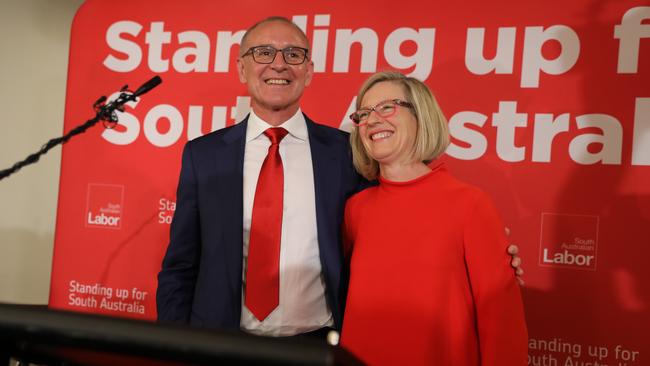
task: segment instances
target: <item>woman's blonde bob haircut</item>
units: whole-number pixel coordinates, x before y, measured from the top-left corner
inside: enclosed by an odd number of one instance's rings
[[[360,88],[356,102],[356,110],[360,109],[365,94],[376,84],[386,82],[395,83],[403,88],[407,102],[411,103],[413,108],[402,108],[411,112],[417,118],[417,133],[412,151],[412,155],[414,159],[428,164],[444,152],[449,143],[449,135],[447,122],[435,98],[427,86],[416,78],[406,76],[397,72],[378,72],[369,77]],[[379,164],[367,152],[361,140],[357,127],[353,127],[350,137],[354,165],[357,171],[367,179],[372,180],[376,179],[379,173]]]

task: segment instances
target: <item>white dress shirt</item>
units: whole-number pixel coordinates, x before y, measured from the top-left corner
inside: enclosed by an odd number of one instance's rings
[[[284,128],[289,132],[280,143],[279,150],[283,165],[284,177],[284,193],[279,271],[280,271],[279,304],[261,323],[246,307],[244,301],[245,291],[242,291],[241,329],[251,333],[270,336],[290,336],[315,330],[333,324],[333,319],[325,298],[325,286],[322,274],[317,235],[314,181],[312,160],[306,122],[302,113],[299,109],[295,115],[278,127]],[[273,127],[258,117],[252,110],[248,119],[244,159],[243,194],[244,205],[243,228],[243,285],[245,289],[247,261],[254,196],[261,167],[271,142],[263,133],[267,129]]]

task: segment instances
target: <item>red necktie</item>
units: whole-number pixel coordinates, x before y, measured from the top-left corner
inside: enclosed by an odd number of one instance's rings
[[[283,193],[284,181],[282,160],[279,151],[279,143],[286,136],[287,132],[284,128],[269,128],[264,133],[272,142],[261,168],[256,188],[253,206],[247,264],[245,298],[245,305],[258,320],[262,321],[279,305],[279,263],[283,205]]]

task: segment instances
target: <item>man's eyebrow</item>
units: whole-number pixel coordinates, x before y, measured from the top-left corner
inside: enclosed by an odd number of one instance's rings
[[[309,50],[309,48],[303,46],[290,44],[285,47],[281,48],[276,48],[274,45],[270,44],[258,44],[260,45],[255,45],[248,48],[257,47],[272,47],[276,49],[280,50],[288,48],[301,48]]]

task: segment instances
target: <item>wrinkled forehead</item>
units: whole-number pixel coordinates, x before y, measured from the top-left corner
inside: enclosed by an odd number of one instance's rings
[[[261,23],[249,30],[242,41],[242,48],[245,49],[255,46],[264,45],[270,45],[283,48],[293,46],[308,48],[308,40],[306,36],[298,26],[292,23],[276,20],[273,20]]]

